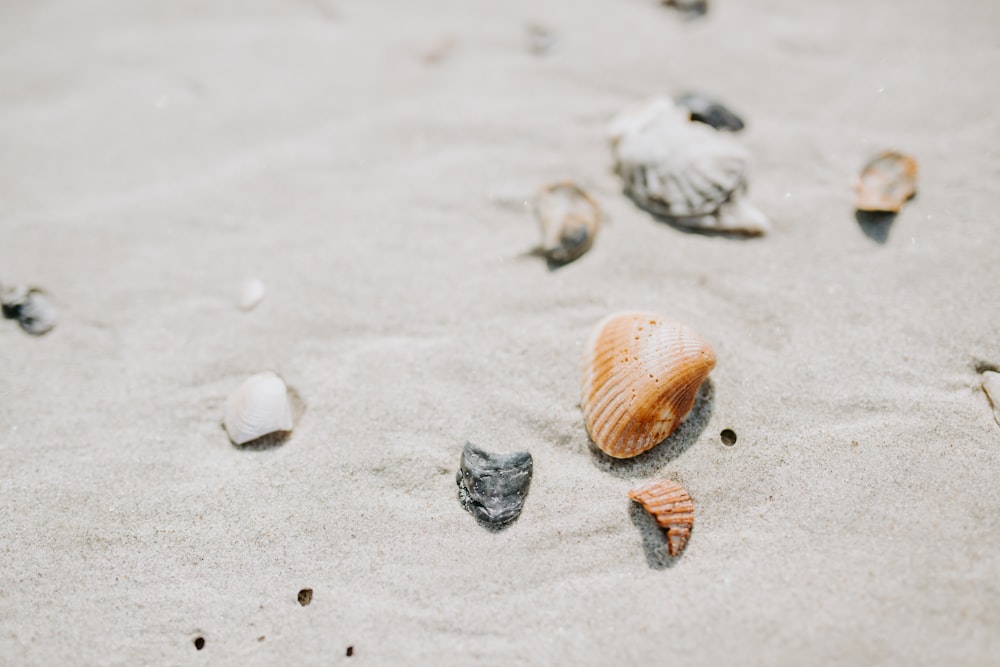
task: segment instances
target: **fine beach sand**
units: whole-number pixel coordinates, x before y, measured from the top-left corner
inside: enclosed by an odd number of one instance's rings
[[[891,2],[716,1],[704,19],[689,21],[653,0],[322,0],[202,3],[8,1],[0,4],[0,282],[41,285],[61,310],[57,329],[37,339],[0,320],[0,665],[370,664],[989,665],[1000,659],[1000,429],[979,386],[979,369],[1000,365],[1000,227],[999,4],[982,0]],[[608,118],[635,99],[693,89],[718,96],[747,119],[751,200],[774,220],[773,233],[753,241],[691,234],[654,220],[621,194],[604,133]],[[594,452],[578,406],[582,346],[596,321],[615,310],[639,308],[686,321],[713,344],[719,360],[694,415],[670,441],[633,461],[613,462]],[[521,519],[500,533],[483,530],[457,501],[454,475],[466,440],[492,452],[531,451],[535,473]],[[527,253],[539,238],[529,201],[542,183],[571,178],[595,195],[609,218],[588,255],[555,272]],[[245,377],[264,370],[279,372],[305,403],[292,437],[277,449],[241,452],[219,426],[225,398]],[[889,227],[856,222],[849,179],[882,148],[904,149],[920,161],[919,193]],[[659,474],[683,483],[696,503],[695,530],[683,556],[668,563],[661,536],[625,495],[632,484]],[[235,294],[246,277],[261,278],[268,293],[255,311],[239,312]],[[542,57],[527,50],[527,25],[552,29],[559,42]],[[303,587],[315,590],[309,607],[296,602]],[[727,427],[739,436],[733,447],[718,436]]]

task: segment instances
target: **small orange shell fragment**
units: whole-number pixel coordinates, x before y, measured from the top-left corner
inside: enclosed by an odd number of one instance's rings
[[[870,160],[863,168],[860,175],[855,182],[855,207],[862,211],[898,212],[904,203],[916,194],[916,184],[918,169],[916,161],[911,157],[896,151],[889,150],[881,153]]]
[[[647,512],[654,517],[658,525],[666,531],[670,557],[676,556],[686,547],[694,522],[694,505],[686,490],[674,482],[664,479],[654,479],[643,483],[628,492],[629,497],[642,505]]]
[[[675,430],[692,409],[700,386],[717,362],[711,346],[690,327],[680,322],[643,312],[626,312],[610,316],[598,324],[586,348],[581,403],[588,432],[601,450],[615,458],[631,458],[656,446]]]

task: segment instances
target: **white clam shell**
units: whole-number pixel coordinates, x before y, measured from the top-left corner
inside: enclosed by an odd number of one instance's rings
[[[241,285],[237,300],[237,304],[240,309],[244,311],[249,311],[258,305],[264,297],[265,293],[265,288],[263,282],[255,278],[244,281]]]
[[[291,406],[286,385],[282,379],[272,372],[264,372],[252,376],[243,382],[229,397],[226,404],[224,419],[224,427],[233,443],[237,445],[241,445],[273,433],[290,431],[293,427]]]
[[[990,402],[993,408],[994,417],[998,425],[1000,425],[1000,373],[992,371],[983,371],[982,387]]]
[[[659,96],[625,109],[611,123],[609,128],[617,172],[623,179],[626,193],[640,206],[654,213],[668,217],[685,226],[719,231],[761,235],[771,228],[768,219],[746,199],[748,154],[734,138],[700,123],[691,122],[688,114],[666,96]]]

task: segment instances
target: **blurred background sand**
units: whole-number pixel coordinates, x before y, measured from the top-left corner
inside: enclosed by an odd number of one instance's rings
[[[0,664],[644,664],[991,664],[1000,654],[1000,432],[979,385],[978,367],[1000,364],[998,249],[1000,4],[978,0],[896,3],[717,0],[702,20],[689,21],[652,0],[185,2],[7,2],[0,4],[0,282],[42,285],[61,309],[57,329],[37,340],[0,321]],[[775,223],[769,237],[748,241],[688,234],[652,220],[621,194],[603,132],[608,117],[637,98],[692,89],[719,96],[749,122],[739,139],[753,154],[750,197]],[[635,461],[613,464],[592,452],[578,405],[581,348],[592,326],[610,311],[645,308],[688,322],[713,343],[719,360],[696,416],[671,441]],[[456,500],[454,474],[466,439],[490,451],[530,450],[536,470],[523,515],[503,533],[483,531]],[[529,200],[543,183],[570,178],[590,189],[611,218],[587,256],[556,272],[526,253],[539,239]],[[252,453],[234,449],[219,426],[225,398],[246,376],[268,368],[281,374],[307,404],[292,438],[279,448]],[[888,146],[911,152],[922,165],[918,195],[888,228],[861,228],[854,217],[850,179],[870,155]],[[683,557],[667,566],[644,517],[625,496],[632,483],[661,473],[685,484],[697,506],[695,531]],[[263,279],[268,295],[252,313],[235,308],[236,291],[248,275]],[[531,24],[551,29],[558,42],[542,57],[527,49]],[[314,601],[302,608],[295,596],[308,585]],[[739,436],[730,448],[718,436],[727,427]]]

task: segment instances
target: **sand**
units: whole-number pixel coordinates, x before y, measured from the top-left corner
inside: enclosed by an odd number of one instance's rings
[[[717,0],[702,20],[688,21],[652,0],[190,2],[21,2],[0,5],[0,282],[42,285],[61,309],[57,328],[37,339],[0,320],[0,663],[5,665],[364,664],[987,665],[1000,657],[1000,431],[979,385],[979,369],[1000,364],[998,260],[1000,5],[979,0],[898,3]],[[654,220],[621,194],[603,130],[620,107],[649,95],[690,89],[717,95],[748,120],[739,139],[753,155],[750,196],[774,221],[773,233],[755,241],[690,234]],[[612,463],[592,449],[578,404],[582,346],[594,324],[611,311],[646,308],[689,323],[713,344],[719,360],[695,414],[672,440],[631,462]],[[531,451],[535,476],[520,520],[497,534],[481,528],[457,501],[454,474],[467,439],[490,451]],[[529,200],[543,183],[569,177],[589,189],[610,217],[589,254],[557,272],[527,253],[539,239]],[[292,437],[277,449],[240,451],[220,427],[224,399],[245,377],[264,370],[279,372],[305,403]],[[861,227],[854,217],[850,179],[870,155],[888,146],[908,151],[921,162],[920,191],[890,226]],[[667,562],[658,535],[625,494],[633,483],[656,475],[673,478],[688,488],[698,508],[694,533],[682,558]],[[240,284],[253,276],[266,284],[266,298],[250,313],[235,307]],[[548,27],[559,41],[541,57],[526,48],[529,24]],[[306,586],[315,591],[310,606],[296,600]],[[732,447],[719,439],[726,427],[738,434]]]

